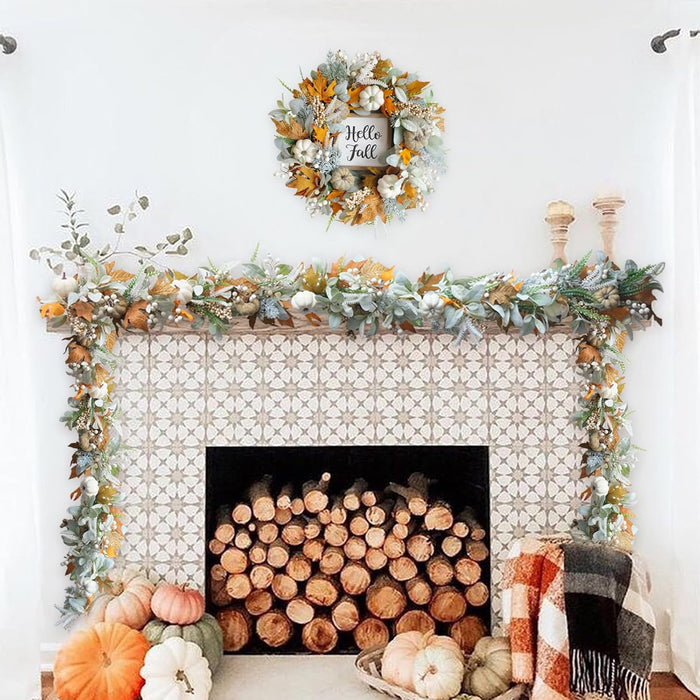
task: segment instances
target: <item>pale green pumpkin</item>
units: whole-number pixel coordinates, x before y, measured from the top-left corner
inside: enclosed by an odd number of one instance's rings
[[[221,628],[214,617],[205,613],[199,622],[189,625],[173,625],[157,619],[151,621],[143,628],[142,633],[152,645],[158,644],[169,638],[179,637],[200,647],[204,656],[207,660],[212,673],[217,669],[223,655],[223,641]]]

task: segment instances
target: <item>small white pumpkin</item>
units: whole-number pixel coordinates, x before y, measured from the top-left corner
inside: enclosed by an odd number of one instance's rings
[[[388,174],[380,178],[377,185],[377,188],[381,197],[385,199],[394,199],[400,195],[403,187],[403,178],[393,174]]]
[[[207,662],[198,646],[179,637],[171,637],[154,646],[147,653],[140,674],[146,680],[141,692],[142,700],[207,700],[212,687],[211,671]]]
[[[300,311],[307,313],[317,305],[316,295],[312,292],[307,290],[296,292],[291,299],[291,304],[294,309]]]
[[[464,691],[470,694],[474,694],[485,700],[490,700],[506,692],[512,683],[512,661],[510,645],[508,638],[490,637],[483,637],[476,644],[474,650],[467,663],[463,687]]]
[[[422,314],[429,314],[436,313],[444,307],[444,301],[438,293],[433,291],[429,291],[424,294],[419,303],[419,309]]]
[[[99,489],[99,484],[97,480],[92,476],[87,476],[84,480],[82,486],[83,491],[87,496],[92,497],[97,496]]]
[[[429,646],[419,651],[415,658],[413,674],[413,684],[417,694],[429,700],[449,700],[460,692],[464,673],[464,663],[452,650],[434,646]]]
[[[618,397],[619,391],[618,386],[616,382],[612,382],[608,385],[602,386],[599,392],[600,396],[604,399],[614,399]]]
[[[292,155],[297,161],[303,164],[307,164],[313,161],[318,152],[318,146],[309,139],[301,139],[296,142],[292,148]]]
[[[331,178],[331,184],[335,190],[348,191],[355,185],[355,177],[348,167],[339,167],[333,171]]]
[[[609,490],[609,484],[607,480],[604,476],[596,476],[592,481],[591,487],[595,494],[599,496],[603,497],[607,495]]]
[[[181,304],[185,305],[191,301],[193,297],[194,289],[190,280],[184,279],[179,280],[173,280],[172,285],[178,290],[174,298]]]
[[[375,111],[381,108],[384,102],[384,94],[378,85],[369,85],[362,90],[359,95],[359,103],[361,108],[368,111]]]
[[[91,385],[88,390],[89,396],[94,399],[99,400],[106,398],[108,394],[108,386],[105,382],[97,385]]]
[[[78,280],[74,277],[67,277],[64,272],[61,276],[56,276],[52,282],[52,289],[61,299],[66,299],[69,294],[78,290],[79,286]]]

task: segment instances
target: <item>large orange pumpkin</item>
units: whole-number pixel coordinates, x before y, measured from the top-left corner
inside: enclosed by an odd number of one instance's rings
[[[173,584],[161,583],[156,589],[151,600],[151,608],[156,617],[172,624],[187,625],[198,622],[204,614],[205,602],[200,592],[186,587],[179,587]]]
[[[96,597],[91,606],[88,619],[90,623],[101,622],[119,622],[138,630],[142,629],[152,616],[151,609],[151,600],[155,587],[145,576],[137,572],[127,571],[118,578],[111,581],[106,592]]]
[[[145,680],[140,675],[145,656],[150,647],[149,643],[142,634],[120,623],[107,623],[103,622],[75,633],[59,651],[54,664],[54,691],[61,700],[137,700]]]

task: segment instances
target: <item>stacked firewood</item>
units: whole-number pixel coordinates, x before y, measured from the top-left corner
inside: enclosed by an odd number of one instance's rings
[[[485,606],[490,594],[481,569],[490,553],[484,541],[486,533],[471,508],[455,515],[447,502],[429,499],[429,480],[421,473],[413,473],[406,484],[391,483],[384,491],[370,490],[365,479],[358,479],[345,491],[330,497],[331,474],[324,473],[319,480],[306,482],[298,494],[290,483],[273,496],[270,476],[251,485],[246,501],[220,507],[209,549],[218,561],[210,569],[210,602],[217,607],[226,651],[240,651],[257,638],[270,648],[282,648],[290,642],[298,628],[302,645],[315,654],[330,652],[338,645],[340,634],[351,634],[355,645],[361,649],[387,643],[392,632],[440,630],[448,632],[468,653],[486,630],[482,618],[470,609]]]

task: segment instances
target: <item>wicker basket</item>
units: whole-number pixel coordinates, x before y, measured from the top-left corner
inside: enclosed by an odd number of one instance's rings
[[[381,677],[381,661],[385,646],[380,646],[360,652],[355,661],[356,671],[359,679],[365,684],[375,690],[388,696],[402,700],[426,700],[412,692],[390,684]],[[529,697],[526,687],[519,684],[493,700],[518,700]]]

